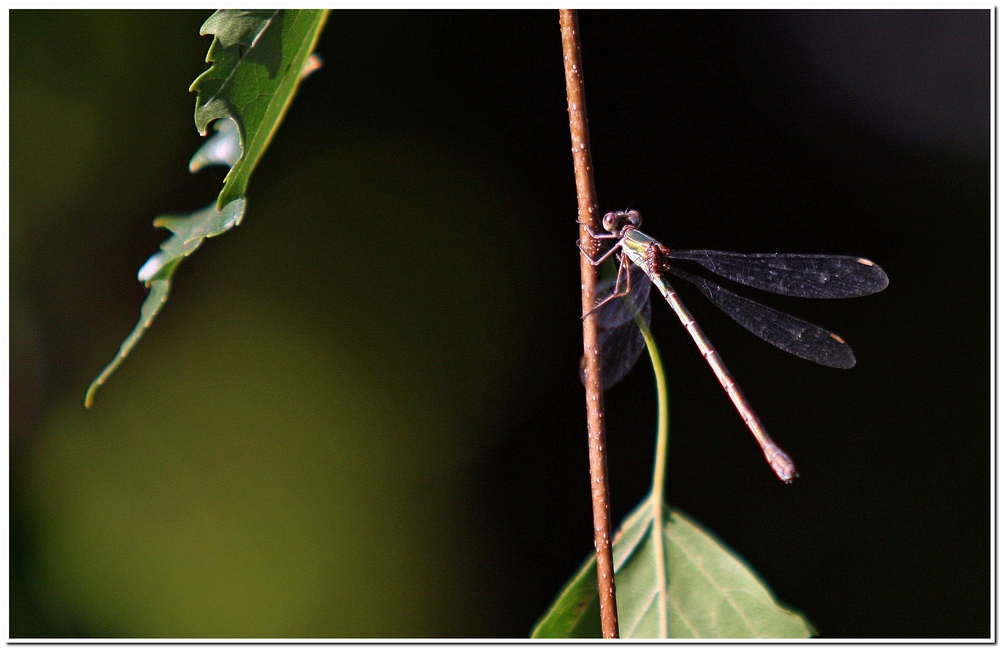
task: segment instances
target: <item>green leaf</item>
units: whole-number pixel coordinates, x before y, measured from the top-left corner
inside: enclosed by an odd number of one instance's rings
[[[620,632],[622,638],[651,638],[663,636],[659,600],[667,595],[667,638],[804,638],[816,633],[804,617],[780,605],[766,586],[734,552],[684,514],[672,509],[664,531],[669,579],[669,592],[663,592],[658,584],[651,538],[654,527],[652,502],[648,497],[623,523],[613,542]],[[600,637],[596,566],[592,554],[532,631],[533,638],[573,638]]]
[[[273,10],[261,11],[219,10],[205,22],[199,33],[216,35],[205,60],[214,64],[195,80],[189,90],[197,92],[195,122],[200,133],[205,136],[210,122],[215,121],[215,133],[190,160],[189,170],[193,173],[209,165],[224,164],[231,167],[217,200],[206,207],[187,215],[164,215],[154,220],[154,226],[168,228],[173,234],[139,270],[138,279],[151,289],[142,307],[139,321],[120,347],[119,352],[90,385],[85,398],[85,406],[89,408],[97,391],[140,340],[168,298],[171,278],[182,260],[194,252],[206,238],[218,235],[241,223],[246,207],[245,191],[250,177],[289,106],[299,82],[319,66],[319,58],[311,54],[328,13],[322,10]]]
[[[233,199],[244,196],[250,176],[269,143],[292,99],[302,77],[327,15],[324,10],[276,10],[264,11],[220,10],[208,19],[201,28],[201,35],[215,34],[215,38],[205,60],[214,64],[194,81],[190,90],[197,92],[195,124],[204,136],[211,121],[222,118],[231,118],[238,126],[243,154],[229,172],[217,203],[220,209]]]
[[[118,353],[89,386],[85,399],[85,406],[89,408],[98,389],[117,368],[142,337],[167,300],[170,292],[171,278],[183,258],[194,252],[205,238],[218,235],[239,223],[245,210],[245,200],[237,199],[228,204],[221,212],[217,210],[214,202],[199,211],[189,215],[164,215],[154,220],[154,226],[169,228],[175,234],[161,245],[161,251],[149,259],[139,271],[139,277],[150,289],[142,306],[139,321],[121,345]]]

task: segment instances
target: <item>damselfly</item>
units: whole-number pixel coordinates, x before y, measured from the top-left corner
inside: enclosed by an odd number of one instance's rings
[[[611,248],[596,258],[586,255],[597,266],[619,250],[618,274],[591,312],[599,318],[603,389],[609,389],[629,371],[645,348],[632,311],[649,321],[649,282],[658,288],[685,327],[760,446],[770,466],[780,479],[788,483],[798,474],[790,457],[771,439],[715,349],[665,277],[669,273],[692,283],[715,305],[749,331],[778,348],[802,358],[830,367],[849,368],[855,365],[854,353],[839,335],[736,294],[710,280],[678,269],[673,260],[693,261],[717,275],[745,285],[778,294],[812,298],[840,298],[864,296],[881,291],[888,285],[888,276],[871,260],[851,256],[767,253],[748,254],[705,250],[671,250],[637,229],[641,222],[640,213],[634,210],[611,212],[603,216],[604,233],[586,226],[595,239],[617,239]],[[627,296],[633,303],[630,309],[621,297]]]

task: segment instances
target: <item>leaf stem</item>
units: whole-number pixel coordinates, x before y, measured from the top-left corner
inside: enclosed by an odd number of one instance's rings
[[[658,599],[659,613],[659,636],[665,638],[669,636],[668,608],[669,588],[665,543],[665,517],[668,512],[665,493],[668,441],[668,406],[666,377],[657,345],[644,319],[640,316],[635,318],[645,340],[656,378],[658,411],[656,451],[654,463],[653,481],[650,498],[653,509],[653,514],[651,539],[653,543],[657,583],[657,589],[661,594]]]
[[[597,319],[585,316],[583,324],[586,399],[592,500],[598,587],[603,638],[619,638],[615,592],[605,440]],[[578,203],[579,237],[590,253],[596,254],[598,243],[590,237],[583,222],[597,228],[597,211],[582,72],[582,63],[576,11],[560,9],[560,20],[571,139]],[[594,304],[598,270],[581,251],[581,278],[583,314],[589,313]]]

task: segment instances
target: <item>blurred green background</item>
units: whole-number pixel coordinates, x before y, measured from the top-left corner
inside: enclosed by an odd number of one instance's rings
[[[250,184],[247,215],[239,228],[208,242],[178,270],[171,299],[145,338],[85,411],[83,392],[137,320],[144,293],[134,274],[167,235],[150,227],[154,216],[203,208],[219,193],[224,169],[187,174],[187,161],[199,145],[188,86],[202,70],[210,39],[197,34],[209,11],[10,11],[10,636],[27,637],[519,637],[528,630],[591,548],[583,394],[577,376],[580,340],[576,214],[557,12],[333,12],[317,49],[326,65],[305,82]],[[886,293],[857,301],[810,303],[776,297],[766,301],[843,334],[860,360],[849,373],[812,366],[754,340],[690,292],[684,295],[776,439],[796,458],[804,478],[788,488],[774,478],[693,345],[662,304],[654,305],[654,331],[664,348],[671,385],[672,425],[669,497],[748,559],[781,599],[804,612],[825,637],[980,637],[989,635],[989,12],[684,12],[582,12],[581,27],[598,192],[603,207],[640,209],[648,232],[675,247],[858,254],[875,259],[891,277]],[[613,515],[620,520],[649,489],[655,412],[651,372],[643,363],[607,396]]]

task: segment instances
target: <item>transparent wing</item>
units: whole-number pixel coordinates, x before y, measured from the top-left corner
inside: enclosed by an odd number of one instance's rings
[[[671,273],[693,284],[715,305],[735,321],[752,333],[781,350],[822,365],[837,368],[852,368],[856,361],[851,349],[840,337],[822,328],[749,299],[740,296],[704,278],[692,275],[672,267]]]
[[[632,368],[645,349],[645,342],[633,314],[633,308],[649,324],[651,312],[649,297],[650,282],[644,273],[633,265],[630,265],[631,287],[627,295],[611,299],[596,310],[591,316],[596,318],[600,328],[599,341],[601,350],[602,380],[603,389],[609,389],[622,379]],[[600,282],[597,288],[598,300],[602,299],[614,291],[616,278],[610,278]],[[580,359],[580,382],[585,382],[583,358]]]
[[[691,260],[720,276],[745,285],[783,295],[811,298],[842,298],[863,296],[882,291],[888,284],[888,278],[884,271],[870,260],[852,256],[772,253],[738,253],[707,250],[671,250],[668,258]]]

